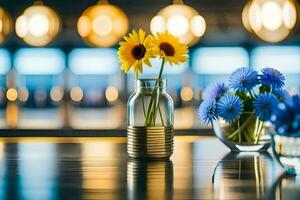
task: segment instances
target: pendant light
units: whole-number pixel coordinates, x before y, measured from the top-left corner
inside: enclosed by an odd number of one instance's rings
[[[126,33],[128,29],[128,20],[126,14],[119,8],[113,5],[109,4],[107,0],[100,0],[97,5],[93,5],[85,10],[80,17],[77,24],[77,28],[80,36],[84,39],[84,41],[90,45],[98,47],[109,47],[117,44]]]
[[[23,39],[25,43],[34,46],[44,46],[48,44],[56,37],[60,30],[61,24],[60,18],[56,12],[51,8],[45,5],[40,1],[36,1],[33,5],[25,9],[23,13],[17,18],[15,26],[17,36]]]
[[[204,18],[193,8],[184,4],[182,0],[174,0],[172,5],[170,5],[160,10],[155,17],[152,18],[150,26],[151,33],[155,35],[158,32],[168,31],[171,34],[180,38],[180,41],[186,44],[191,45],[195,43],[204,35],[206,28],[206,23]]]

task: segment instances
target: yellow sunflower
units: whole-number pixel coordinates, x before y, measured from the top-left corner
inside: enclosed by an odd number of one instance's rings
[[[133,66],[134,73],[137,78],[139,73],[139,72],[143,73],[143,64],[145,64],[151,67],[150,58],[153,57],[152,46],[152,37],[154,36],[146,36],[145,32],[141,29],[137,32],[135,30],[127,36],[123,36],[125,41],[121,42],[120,43],[120,47],[118,51],[118,53],[119,59],[122,65],[121,66],[121,70],[125,72],[126,74]]]
[[[187,61],[187,57],[188,49],[187,45],[184,44],[180,42],[178,38],[172,35],[167,32],[162,32],[164,33],[157,33],[157,37],[154,41],[154,53],[162,58],[166,59],[164,60],[170,63],[170,65],[182,63]]]

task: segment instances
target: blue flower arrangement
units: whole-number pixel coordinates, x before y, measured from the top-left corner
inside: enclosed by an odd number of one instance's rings
[[[276,107],[271,117],[271,121],[276,131],[279,135],[296,137],[300,137],[300,95],[296,95],[289,98],[287,98]]]
[[[285,82],[285,78],[281,72],[272,68],[264,68],[259,72],[247,67],[243,67],[234,71],[229,77],[229,82],[228,86],[224,83],[219,83],[208,86],[203,92],[203,101],[199,107],[199,117],[202,122],[207,125],[211,124],[220,118],[224,119],[229,124],[226,136],[228,140],[240,143],[258,143],[263,133],[263,128],[264,122],[269,121],[272,115],[280,102],[285,102],[290,99],[287,91],[283,89]],[[290,107],[285,106],[287,110]],[[300,120],[298,124],[300,127]],[[278,121],[280,117],[276,120]]]

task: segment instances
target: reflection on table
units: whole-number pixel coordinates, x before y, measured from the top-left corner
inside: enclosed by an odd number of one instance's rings
[[[299,186],[299,181],[297,177],[280,177],[282,171],[270,154],[250,153],[230,153],[226,147],[213,137],[177,136],[175,140],[175,151],[170,160],[153,162],[137,161],[128,158],[126,152],[126,138],[10,138],[0,138],[0,198],[29,200],[42,199],[160,199],[262,199],[268,197],[276,197],[276,199],[289,199],[300,195]]]

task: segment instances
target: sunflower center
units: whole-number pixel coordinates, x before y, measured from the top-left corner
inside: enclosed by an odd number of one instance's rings
[[[175,51],[174,47],[170,44],[166,42],[162,42],[159,46],[160,50],[164,51],[165,55],[168,56],[174,56],[175,52]]]
[[[144,45],[140,44],[135,46],[132,48],[132,49],[131,53],[134,58],[138,60],[142,59],[145,55],[146,53],[146,47],[145,49]]]

